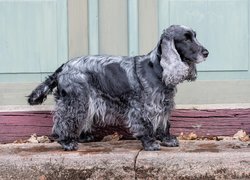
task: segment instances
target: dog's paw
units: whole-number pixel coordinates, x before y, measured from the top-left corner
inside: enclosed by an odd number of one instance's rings
[[[62,142],[60,142],[60,143],[65,151],[73,151],[78,149],[78,143],[75,141],[71,141],[73,142],[66,142],[68,143]]]
[[[177,138],[174,136],[166,136],[168,137],[164,137],[161,143],[159,143],[163,146],[170,147],[178,147],[179,146],[179,142]]]
[[[154,141],[150,141],[150,142],[145,143],[144,142],[143,147],[145,151],[156,151],[160,150],[160,144],[158,142]]]
[[[82,143],[93,142],[95,137],[94,136],[90,134],[86,134],[82,133],[79,138],[78,142]]]

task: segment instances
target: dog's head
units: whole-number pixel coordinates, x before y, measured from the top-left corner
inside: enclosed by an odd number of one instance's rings
[[[161,39],[158,45],[158,49],[161,55],[160,63],[163,69],[163,79],[166,84],[171,84],[175,85],[185,80],[194,80],[196,77],[196,71],[195,64],[199,63],[205,60],[209,54],[208,50],[201,45],[196,38],[196,33],[190,28],[184,26],[176,25],[172,25],[163,32]]]
[[[190,28],[183,26],[173,25],[168,28],[163,35],[167,37],[166,38],[172,39],[174,43],[176,49],[182,61],[189,63],[199,63],[203,61],[207,58],[209,53],[208,50],[201,45],[196,38],[196,32],[194,31]]]

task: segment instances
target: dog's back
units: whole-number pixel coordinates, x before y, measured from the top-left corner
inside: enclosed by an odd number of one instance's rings
[[[33,105],[42,104],[46,99],[47,95],[51,93],[56,86],[60,92],[60,93],[64,94],[68,92],[75,91],[79,88],[87,88],[86,84],[90,85],[93,88],[101,90],[102,92],[110,94],[112,96],[119,96],[128,92],[131,91],[130,86],[131,82],[135,79],[133,71],[134,62],[129,57],[115,56],[86,56],[82,57],[75,58],[62,65],[58,69],[36,88],[32,92],[28,97],[28,104]],[[109,84],[107,87],[107,83]]]
[[[76,91],[77,88],[83,88],[86,90],[92,91],[94,90],[111,96],[112,97],[120,98],[120,96],[127,95],[131,93],[135,88],[138,83],[136,80],[136,76],[134,66],[134,60],[128,57],[116,56],[86,56],[84,57],[76,58],[72,60],[65,64],[61,72],[57,74],[58,84],[59,90],[63,90],[69,93],[72,91]]]

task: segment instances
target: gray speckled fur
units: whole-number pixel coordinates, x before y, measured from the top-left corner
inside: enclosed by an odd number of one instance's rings
[[[73,150],[77,149],[77,142],[81,133],[91,133],[93,125],[103,126],[107,125],[122,124],[128,127],[135,137],[141,140],[145,150],[159,150],[161,146],[154,140],[158,139],[162,141],[162,145],[169,146],[178,146],[178,142],[175,137],[170,135],[169,130],[169,119],[171,111],[174,107],[174,98],[176,91],[176,85],[186,80],[196,80],[196,60],[201,61],[205,59],[203,54],[204,48],[199,44],[197,40],[193,41],[194,50],[189,52],[185,52],[188,45],[184,36],[186,31],[194,33],[192,29],[182,26],[175,25],[170,27],[164,31],[159,42],[154,50],[147,55],[131,57],[115,56],[86,56],[73,59],[66,63],[43,83],[36,88],[31,94],[28,100],[30,104],[38,104],[42,103],[48,93],[52,91],[54,87],[58,87],[55,95],[56,103],[56,107],[54,115],[54,120],[53,133],[57,140],[62,145],[65,150]],[[175,46],[176,44],[179,48],[179,53]],[[52,84],[50,79],[56,81]],[[193,55],[198,58],[192,59]]]

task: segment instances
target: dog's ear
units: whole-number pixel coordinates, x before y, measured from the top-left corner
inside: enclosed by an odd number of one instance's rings
[[[161,38],[160,49],[161,47],[161,54],[160,65],[162,66],[163,70],[162,78],[166,85],[170,84],[175,85],[176,85],[181,82],[184,81],[188,74],[188,69],[189,69],[188,65],[183,62],[182,61],[175,47],[173,39],[166,36]]]

